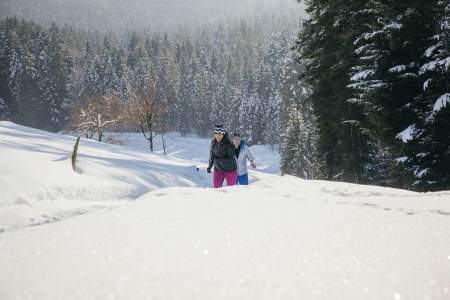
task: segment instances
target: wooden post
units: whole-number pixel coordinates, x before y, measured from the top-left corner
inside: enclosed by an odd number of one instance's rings
[[[77,140],[74,146],[72,156],[72,168],[75,172],[76,170],[77,155],[79,143],[80,139],[80,137],[77,137]]]

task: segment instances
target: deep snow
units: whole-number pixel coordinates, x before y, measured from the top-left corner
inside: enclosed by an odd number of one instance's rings
[[[57,164],[57,173],[71,179],[82,196],[83,186],[97,185],[98,176],[111,194],[131,184],[134,178],[142,183],[142,189],[153,186],[142,178],[159,173],[161,182],[171,180],[168,188],[157,188],[133,201],[129,201],[115,209],[98,211],[53,223],[7,231],[0,234],[0,299],[273,299],[450,299],[450,192],[421,193],[385,188],[324,181],[308,181],[289,176],[270,175],[252,171],[256,178],[251,186],[217,189],[203,188],[210,180],[191,168],[200,163],[147,154],[134,150],[84,141],[84,147],[95,154],[80,156],[81,174],[71,175],[62,170],[62,162],[48,159],[62,156],[62,148],[72,148],[73,138],[39,132],[9,123],[0,123],[1,168],[8,167],[9,181],[5,182],[5,171],[1,174],[0,188],[5,188],[13,199],[20,180],[31,185],[28,191],[33,196],[33,183],[43,181],[50,190],[53,177],[45,175]],[[72,187],[61,178],[57,185],[61,192]],[[33,152],[54,144],[53,153]],[[38,166],[41,176],[23,173],[33,171],[32,166]],[[186,174],[180,177],[164,172],[172,169]],[[70,202],[69,197],[62,192],[62,207]],[[13,168],[23,158],[28,167]],[[113,177],[120,171],[128,171],[121,179]],[[102,201],[108,201],[105,193],[98,194]],[[55,193],[52,202],[60,202],[61,198]],[[34,199],[31,204],[34,212],[34,204],[45,200]]]

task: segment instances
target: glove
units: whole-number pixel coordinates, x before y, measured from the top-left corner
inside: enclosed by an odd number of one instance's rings
[[[252,167],[256,169],[256,163],[254,160],[251,164]]]
[[[211,167],[208,167],[207,169],[207,173],[211,173]]]

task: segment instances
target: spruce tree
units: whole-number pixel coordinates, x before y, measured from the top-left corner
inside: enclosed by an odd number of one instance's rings
[[[298,54],[297,63],[305,64],[306,69],[303,75],[305,81],[311,86],[312,92],[310,97],[313,104],[319,130],[319,140],[318,144],[320,155],[324,157],[326,166],[325,178],[355,182],[365,182],[369,181],[364,176],[364,170],[368,160],[367,142],[369,138],[365,133],[362,126],[365,116],[361,108],[348,100],[354,97],[354,91],[346,87],[351,83],[347,75],[356,63],[356,56],[353,51],[353,42],[359,34],[360,28],[355,25],[353,15],[360,5],[360,1],[327,1],[311,0],[306,2],[310,19],[303,24],[303,29],[299,35],[296,47]]]
[[[99,76],[98,72],[96,59],[95,54],[90,42],[88,40],[85,45],[84,56],[81,63],[81,82],[80,91],[77,95],[81,98],[89,96],[93,96],[99,94],[100,94],[99,87]]]
[[[422,94],[415,99],[414,107],[417,113],[417,119],[413,126],[412,138],[409,142],[407,148],[408,159],[407,164],[415,175],[414,187],[421,190],[442,190],[450,188],[450,139],[448,132],[450,125],[450,3],[443,1],[438,1],[430,7],[430,12],[427,16],[434,30],[427,40],[427,46],[422,56],[424,60],[418,72],[421,82]]]

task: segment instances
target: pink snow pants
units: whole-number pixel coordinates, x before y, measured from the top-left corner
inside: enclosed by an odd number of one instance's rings
[[[227,186],[232,186],[236,184],[237,175],[237,171],[232,172],[228,172],[224,173],[214,170],[213,175],[213,180],[214,188],[218,188],[222,187],[225,178],[227,182]]]

